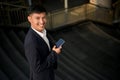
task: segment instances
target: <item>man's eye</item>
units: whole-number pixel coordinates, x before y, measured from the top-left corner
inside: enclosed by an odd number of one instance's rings
[[[36,19],[41,19],[38,17],[36,17]]]

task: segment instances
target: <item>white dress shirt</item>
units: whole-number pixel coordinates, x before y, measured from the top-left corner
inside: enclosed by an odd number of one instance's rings
[[[49,41],[46,35],[47,33],[47,31],[45,29],[41,32],[38,31],[32,27],[32,28],[37,34],[43,38],[43,39],[47,44],[49,48],[49,51],[51,49],[50,46]]]

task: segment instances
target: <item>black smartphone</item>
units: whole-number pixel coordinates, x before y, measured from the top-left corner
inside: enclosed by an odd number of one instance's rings
[[[57,48],[61,46],[65,43],[65,39],[64,41],[61,37],[55,44]]]

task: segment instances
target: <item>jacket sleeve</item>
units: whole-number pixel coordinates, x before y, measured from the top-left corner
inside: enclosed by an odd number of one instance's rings
[[[25,46],[25,54],[30,65],[34,72],[38,73],[45,70],[46,69],[52,67],[57,68],[57,55],[54,51],[50,51],[52,52],[45,58],[47,59],[41,59],[42,57],[39,52],[38,48],[33,44],[34,45],[29,45]]]
[[[48,67],[53,66],[54,69],[58,68],[57,67],[57,56],[58,56],[55,51],[51,51],[50,55],[48,55],[47,60],[48,58],[47,62],[49,63],[48,66]]]

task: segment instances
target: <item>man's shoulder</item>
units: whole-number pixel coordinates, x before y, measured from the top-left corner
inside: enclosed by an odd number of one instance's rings
[[[27,33],[25,37],[26,38],[35,37],[35,32],[30,28]]]
[[[24,39],[25,43],[32,43],[36,42],[35,39],[36,41],[36,37],[34,33],[33,33],[31,29],[29,29],[25,37],[25,41]]]

